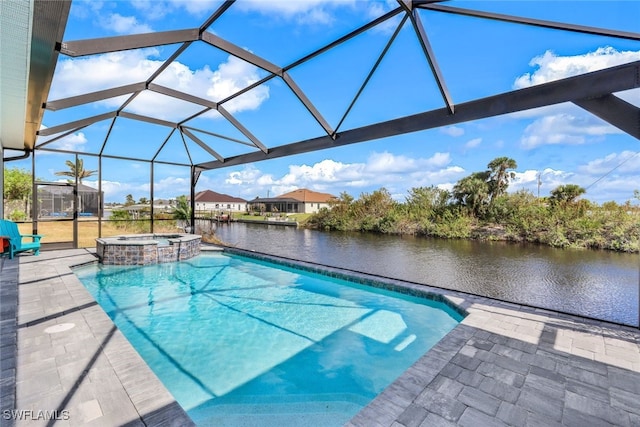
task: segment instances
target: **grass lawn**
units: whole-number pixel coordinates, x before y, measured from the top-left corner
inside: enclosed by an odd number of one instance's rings
[[[37,225],[37,233],[43,236],[41,243],[56,243],[73,241],[73,221],[39,221]],[[150,233],[150,221],[146,220],[138,221],[102,221],[102,228],[101,233],[102,237],[106,237],[124,234],[137,234]],[[98,221],[94,218],[86,218],[78,220],[78,247],[95,248],[96,244],[95,239],[99,237]],[[175,220],[154,220],[154,231],[159,233],[183,231],[176,226]],[[313,214],[301,214],[288,215],[289,220],[302,224]],[[257,221],[264,220],[264,216],[243,215],[233,214],[234,219],[253,220]],[[18,228],[22,234],[32,234],[32,224],[28,223],[18,223]],[[31,241],[27,237],[24,241]]]
[[[52,221],[48,222],[40,221],[38,224],[38,234],[45,236],[41,240],[42,243],[48,243],[69,242],[73,240],[73,221]],[[150,233],[150,221],[138,221],[114,222],[102,221],[102,237],[106,237],[123,234],[135,234]],[[95,239],[99,237],[98,228],[98,220],[78,220],[78,247],[96,247]],[[182,231],[175,226],[175,221],[160,221],[156,220],[154,223],[154,231],[160,233]],[[22,234],[32,234],[31,223],[21,223],[17,225]],[[27,237],[25,241],[31,241]]]

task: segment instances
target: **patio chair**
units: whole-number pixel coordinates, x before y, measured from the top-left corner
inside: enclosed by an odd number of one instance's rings
[[[34,255],[39,255],[40,245],[40,239],[44,236],[40,235],[27,234],[21,235],[16,223],[6,220],[0,220],[0,236],[4,240],[8,240],[8,247],[5,249],[8,250],[9,258],[12,259],[16,253],[32,250]],[[28,238],[32,237],[32,242],[23,242],[23,238]],[[0,251],[5,250],[4,246]]]

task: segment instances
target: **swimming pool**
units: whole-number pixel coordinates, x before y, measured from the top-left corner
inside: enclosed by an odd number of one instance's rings
[[[460,322],[463,317],[443,303],[375,288],[318,274],[240,256],[217,253],[200,255],[187,261],[141,266],[90,265],[75,269],[75,273],[180,404],[198,425],[232,426],[299,425],[302,419],[308,425],[338,426],[345,423]]]

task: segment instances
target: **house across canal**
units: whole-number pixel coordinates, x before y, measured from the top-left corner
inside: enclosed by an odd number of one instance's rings
[[[338,198],[330,194],[317,192],[306,189],[298,189],[272,198],[262,198],[258,197],[248,202],[248,207],[249,211],[263,212],[268,213],[316,213],[323,207],[330,207],[330,203]]]

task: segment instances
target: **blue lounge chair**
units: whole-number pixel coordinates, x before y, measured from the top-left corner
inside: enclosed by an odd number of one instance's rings
[[[35,256],[39,255],[40,245],[40,239],[44,236],[29,234],[21,235],[16,223],[6,220],[0,220],[0,236],[9,241],[8,251],[10,260],[12,259],[16,253],[32,250]],[[32,237],[32,242],[24,242],[22,241],[24,237]]]

